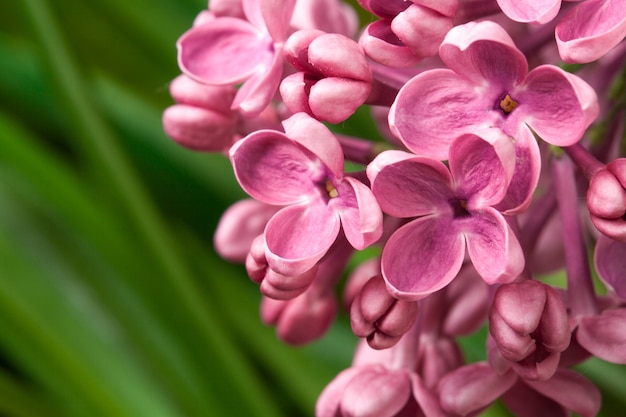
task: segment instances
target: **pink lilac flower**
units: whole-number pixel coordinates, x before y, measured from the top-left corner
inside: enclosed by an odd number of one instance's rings
[[[359,344],[351,367],[338,374],[319,396],[316,406],[316,417],[406,417],[413,416],[436,417],[445,417],[434,393],[424,385],[423,381],[413,368],[415,360],[415,341],[413,337],[405,337],[397,344],[389,349],[373,350],[364,341]]]
[[[270,219],[264,233],[267,262],[273,270],[287,276],[299,274],[311,268],[324,256],[342,230],[352,247],[363,249],[379,239],[382,233],[382,214],[376,200],[368,187],[361,182],[344,174],[344,159],[340,144],[327,127],[303,113],[299,113],[284,121],[285,133],[271,130],[260,130],[249,135],[234,145],[230,152],[230,157],[237,179],[244,190],[254,198],[268,204],[285,206]]]
[[[598,113],[597,98],[592,88],[581,79],[554,66],[542,65],[529,72],[526,58],[515,46],[512,39],[502,27],[490,21],[480,21],[458,26],[449,31],[439,50],[440,57],[450,69],[434,69],[420,73],[402,87],[390,112],[389,120],[392,130],[412,152],[443,160],[447,158],[449,145],[461,134],[494,127],[501,129],[506,134],[517,139],[522,135],[521,131],[530,130],[547,142],[559,146],[566,146],[577,142]],[[535,152],[527,149],[526,153]],[[532,146],[527,143],[523,147]]]
[[[233,85],[244,82],[238,91],[232,107],[237,108],[243,113],[252,117],[257,115],[267,107],[274,95],[281,80],[283,68],[282,46],[287,37],[290,22],[295,4],[295,0],[243,0],[243,9],[247,20],[226,16],[210,19],[195,25],[178,40],[178,55],[179,65],[184,73],[201,83],[223,85]]]
[[[366,169],[372,185],[372,190],[384,212],[392,216],[406,218],[418,217],[397,230],[386,243],[382,255],[382,273],[393,295],[401,299],[416,300],[425,297],[449,284],[459,271],[467,252],[479,274],[490,284],[511,282],[523,271],[524,258],[518,241],[501,212],[494,208],[505,196],[512,176],[514,147],[508,137],[498,136],[490,143],[475,135],[465,134],[454,141],[450,149],[449,170],[442,162],[400,151],[386,151],[379,155]]]

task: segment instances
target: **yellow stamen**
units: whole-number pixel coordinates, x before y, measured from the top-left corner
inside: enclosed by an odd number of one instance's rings
[[[334,186],[330,179],[327,179],[325,184],[325,188],[330,198],[333,198],[338,197],[338,192]]]
[[[518,102],[512,99],[510,95],[506,94],[504,98],[499,103],[500,107],[505,114],[509,114],[518,106]]]

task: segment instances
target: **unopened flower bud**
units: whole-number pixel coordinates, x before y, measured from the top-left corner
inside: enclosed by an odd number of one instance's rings
[[[302,30],[293,34],[285,43],[285,59],[299,71],[286,77],[280,85],[280,93],[287,108],[293,112],[305,112],[319,120],[338,123],[348,118],[366,101],[371,91],[372,72],[359,45],[349,38],[338,34],[330,34],[317,30]]]
[[[275,325],[278,337],[283,341],[292,345],[302,345],[315,340],[324,335],[330,326],[336,314],[337,304],[334,294],[330,291],[320,291],[315,287],[309,287],[306,291],[296,297],[289,300],[280,300],[264,297],[261,304],[261,317],[264,323],[270,325]]]
[[[357,336],[367,338],[368,344],[375,349],[383,349],[393,346],[411,327],[414,323],[418,313],[418,305],[416,301],[408,301],[398,300],[392,297],[387,290],[385,283],[381,275],[377,275],[369,280],[363,287],[352,304],[350,314],[352,329]]]
[[[587,196],[587,204],[591,217],[593,223],[600,232],[616,240],[626,241],[626,158],[621,158],[613,161],[606,165],[606,167],[596,172],[590,180]]]
[[[556,290],[549,286],[534,280],[525,281],[502,285],[496,292],[490,314],[490,333],[503,357],[512,362],[512,367],[523,379],[548,380],[557,369],[561,352],[569,346],[571,336],[566,308]]]

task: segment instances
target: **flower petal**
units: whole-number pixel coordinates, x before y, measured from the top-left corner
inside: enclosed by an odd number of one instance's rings
[[[407,82],[400,90],[390,110],[389,123],[392,131],[413,153],[441,160],[448,160],[448,150],[452,142],[460,135],[497,125],[499,116],[492,108],[497,98],[501,93],[500,88],[490,92],[471,83],[449,69],[434,69],[419,74]]]
[[[286,36],[288,32],[291,19],[295,8],[296,0],[259,0],[262,15],[266,26],[269,33],[276,42],[282,42],[286,40]]]
[[[472,413],[482,410],[511,388],[517,379],[515,372],[508,372],[503,375],[498,375],[488,363],[478,362],[473,364],[460,367],[443,377],[438,386],[441,404],[445,410],[461,416],[476,415]]]
[[[416,219],[398,229],[389,239],[383,249],[381,265],[383,275],[390,291],[396,298],[406,300],[418,300],[448,285],[460,270],[465,255],[465,243],[463,237],[455,228],[451,218],[430,215]]]
[[[608,288],[615,292],[621,299],[626,299],[626,279],[624,279],[624,271],[626,271],[626,243],[611,239],[601,234],[597,241],[594,254],[594,261],[600,279],[606,284]]]
[[[264,110],[265,110],[275,95],[282,77],[283,65],[282,52],[276,51],[273,55],[272,60],[264,64],[268,66],[257,68],[260,70],[247,79],[238,91],[232,104],[232,109],[238,109],[241,114],[248,118],[255,118]]]
[[[601,399],[601,394],[597,387],[591,382],[576,372],[567,369],[559,368],[552,378],[547,381],[525,381],[526,384],[541,394],[557,402],[566,409],[574,412],[582,417],[595,417],[600,409]]]
[[[561,4],[561,0],[497,0],[498,4],[503,12],[511,19],[518,22],[544,24],[553,20],[559,12]]]
[[[340,220],[336,213],[322,201],[314,201],[308,204],[289,206],[276,213],[268,223],[265,230],[266,256],[269,265],[274,271],[287,276],[300,275],[315,265],[326,253],[337,237],[340,230]]]
[[[200,82],[211,84],[233,84],[246,80],[262,65],[270,65],[273,59],[274,53],[271,39],[266,38],[247,22],[240,19],[228,17],[221,17],[193,27],[180,37],[177,43],[179,66],[185,74]]]
[[[605,311],[601,315],[584,317],[579,324],[576,334],[577,339],[581,346],[597,357],[609,362],[621,364],[626,364],[626,321],[626,309],[620,308],[618,309]]]
[[[488,85],[490,89],[497,90],[495,95],[499,95],[523,81],[528,71],[528,65],[524,54],[517,49],[513,41],[504,28],[496,23],[489,21],[480,21],[457,26],[449,31],[440,48],[440,55],[445,64],[459,75],[469,80],[476,85]]]
[[[343,152],[338,141],[332,132],[322,123],[316,120],[307,114],[303,113],[297,113],[282,122],[287,136],[300,144],[317,156],[325,165],[330,172],[337,178],[343,177],[344,163]]]
[[[450,173],[443,163],[427,158],[417,156],[401,151],[385,151],[377,156],[367,167],[367,174],[372,186],[372,190],[384,212],[396,217],[412,217],[450,210],[448,200],[452,197]]]
[[[626,3],[621,0],[585,0],[565,14],[557,26],[555,32],[559,54],[564,61],[575,63],[587,63],[600,58],[624,39],[626,35]]]
[[[486,207],[478,211],[472,211],[470,216],[465,219],[459,219],[463,224],[459,226],[466,238],[469,255],[476,270],[488,284],[503,283],[511,282],[519,276],[523,270],[525,263],[522,249],[515,235],[506,221],[500,213],[491,207]]]
[[[338,210],[344,232],[347,239],[353,247],[360,250],[365,248],[380,239],[382,232],[382,212],[371,190],[365,185],[359,181],[350,177],[346,177],[338,190],[338,198],[330,200],[329,204]],[[333,204],[336,199],[337,203]]]
[[[392,371],[382,368],[373,368],[364,370],[347,384],[340,405],[343,415],[367,417],[393,417],[401,410],[408,401],[411,395],[411,382],[406,371]]]
[[[319,183],[324,183],[326,174],[323,164],[315,155],[280,132],[271,130],[259,130],[239,141],[230,149],[230,157],[236,177],[243,189],[252,197],[268,204],[281,205],[293,204],[306,201],[318,196]]]
[[[491,206],[500,202],[505,195],[515,167],[515,147],[512,140],[498,129],[491,129],[483,133],[490,133],[484,137],[473,134],[466,134],[458,138],[452,143],[449,153],[449,164],[456,188],[456,194],[463,197],[467,200],[469,210],[486,206]]]
[[[512,93],[519,104],[506,120],[504,130],[509,126],[517,126],[525,122],[544,140],[554,145],[561,146],[568,146],[574,144],[581,138],[589,124],[594,120],[598,113],[598,107],[596,94],[591,87],[579,78],[551,65],[542,65],[532,70],[519,90]],[[516,129],[512,128],[509,134],[516,136]]]
[[[530,205],[539,180],[541,169],[541,156],[538,144],[532,132],[527,126],[523,126],[519,131],[515,139],[515,165],[511,180],[505,196],[496,207],[503,215],[513,215],[525,211]]]

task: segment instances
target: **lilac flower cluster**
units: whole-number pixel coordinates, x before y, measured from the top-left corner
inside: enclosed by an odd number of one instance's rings
[[[214,237],[216,250],[227,260],[244,263],[250,278],[260,285],[262,320],[277,327],[278,337],[291,344],[304,344],[323,336],[337,314],[336,288],[355,252],[371,247],[372,257],[351,269],[342,296],[355,334],[361,338],[352,366],[339,374],[322,393],[315,408],[318,417],[363,416],[476,416],[498,398],[517,416],[596,416],[601,400],[597,387],[570,367],[594,356],[613,363],[626,364],[626,193],[625,124],[626,0],[587,0],[571,3],[554,0],[358,0],[359,5],[372,16],[368,25],[359,29],[355,10],[340,0],[213,0],[178,42],[179,64],[183,74],[170,85],[176,103],[163,113],[164,130],[177,142],[194,150],[223,153],[229,157],[239,184],[252,198],[235,203],[223,216]],[[385,141],[334,134],[361,107],[368,105]],[[466,364],[457,339],[487,325],[486,361]],[[565,269],[567,286],[558,289],[542,281],[541,275]],[[598,293],[591,278],[594,270],[607,290]],[[362,168],[347,173],[345,161]]]

